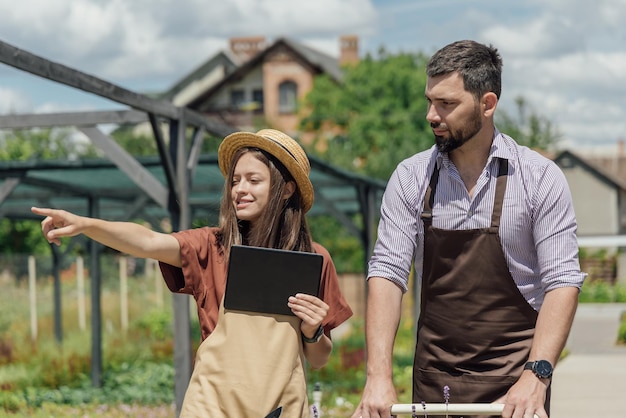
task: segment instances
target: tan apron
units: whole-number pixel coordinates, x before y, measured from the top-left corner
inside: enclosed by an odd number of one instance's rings
[[[422,217],[425,233],[423,278],[414,367],[413,402],[444,403],[444,386],[449,388],[449,403],[490,403],[503,396],[520,377],[532,343],[537,314],[520,293],[509,271],[498,234],[508,171],[508,161],[500,158],[491,227],[469,230],[444,230],[432,227],[432,208],[438,177],[438,168],[434,170],[425,197]],[[545,408],[549,412],[549,390]]]
[[[221,302],[216,328],[201,344],[197,351],[193,373],[182,405],[180,417],[243,418],[264,418],[278,407],[282,407],[282,418],[309,417],[307,393],[299,318],[294,316],[259,314],[249,312],[226,310]]]

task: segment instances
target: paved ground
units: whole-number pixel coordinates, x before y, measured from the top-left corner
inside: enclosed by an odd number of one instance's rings
[[[626,304],[581,304],[578,309],[570,336],[566,345],[570,354],[556,366],[553,380],[551,418],[626,418],[626,346],[619,346],[615,344],[617,333],[622,312],[626,312]]]

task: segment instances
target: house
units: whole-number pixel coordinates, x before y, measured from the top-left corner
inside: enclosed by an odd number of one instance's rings
[[[553,159],[564,173],[568,181],[571,191],[578,223],[578,235],[583,236],[612,235],[626,235],[626,157],[622,142],[617,154],[613,156],[597,157],[582,157],[570,151],[563,151]]]
[[[326,74],[339,82],[342,77],[342,66],[358,62],[358,37],[350,35],[339,38],[339,58],[334,57],[288,38],[280,38],[269,44],[264,36],[231,38],[229,44],[229,50],[217,53],[161,95],[179,106],[185,106],[221,120],[242,130],[254,130],[260,126],[270,126],[296,136],[299,120],[298,103],[312,89],[314,77],[320,74]]]
[[[579,239],[602,236],[607,237],[626,236],[626,154],[624,150],[624,140],[619,140],[617,154],[608,156],[592,156],[582,157],[570,151],[563,151],[554,158],[555,163],[561,168],[568,182],[571,192],[578,225],[578,233]],[[626,283],[626,252],[615,247],[604,247],[617,258],[617,280]]]

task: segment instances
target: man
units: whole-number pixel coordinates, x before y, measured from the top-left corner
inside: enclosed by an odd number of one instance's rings
[[[436,52],[427,65],[428,78],[425,94],[429,104],[427,116],[434,134],[436,145],[401,162],[391,176],[383,200],[377,242],[369,264],[366,324],[367,378],[362,399],[353,417],[390,417],[390,407],[397,399],[392,379],[392,351],[399,322],[402,296],[408,290],[408,279],[412,262],[422,286],[413,377],[413,403],[444,403],[443,387],[448,386],[450,403],[504,403],[503,417],[548,417],[551,372],[566,342],[577,306],[578,293],[585,277],[579,268],[575,218],[568,185],[562,173],[554,163],[498,131],[493,120],[500,95],[502,60],[496,48],[468,40],[455,42]]]

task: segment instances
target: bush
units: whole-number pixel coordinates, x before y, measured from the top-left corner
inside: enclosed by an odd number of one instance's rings
[[[580,303],[626,303],[626,286],[619,284],[611,285],[602,281],[585,281],[578,299]]]
[[[622,315],[622,318],[620,326],[618,332],[618,343],[621,344],[626,344],[626,313]]]

